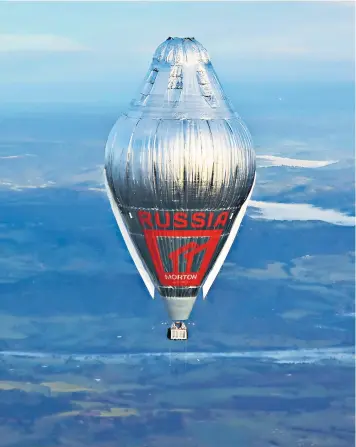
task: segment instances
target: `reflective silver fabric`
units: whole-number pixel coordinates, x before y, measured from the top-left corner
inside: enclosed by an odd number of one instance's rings
[[[229,234],[238,212],[248,196],[253,184],[255,173],[255,157],[249,132],[243,122],[234,112],[224,93],[205,48],[193,38],[168,38],[157,49],[138,95],[132,102],[128,112],[119,118],[108,138],[105,163],[107,182],[134,244],[151,278],[162,296],[173,297],[195,297],[215,262]]]

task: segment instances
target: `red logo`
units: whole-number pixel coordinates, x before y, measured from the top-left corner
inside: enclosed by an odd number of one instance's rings
[[[203,280],[223,231],[222,229],[206,230],[161,230],[145,229],[144,234],[147,246],[150,252],[155,268],[159,282],[163,286],[179,286],[184,287],[189,286],[196,287],[200,286]],[[160,241],[164,247],[164,238],[174,239],[179,240],[179,248],[167,253],[160,248]],[[200,262],[193,266],[199,255]],[[189,242],[185,243],[188,238]]]

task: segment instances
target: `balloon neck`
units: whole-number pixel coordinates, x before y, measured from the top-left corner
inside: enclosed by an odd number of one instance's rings
[[[189,319],[192,310],[197,297],[162,297],[165,303],[167,311],[169,316],[172,321],[183,321]]]

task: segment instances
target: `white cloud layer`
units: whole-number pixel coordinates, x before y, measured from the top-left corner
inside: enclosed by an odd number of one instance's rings
[[[349,347],[333,348],[326,347],[324,348],[318,348],[283,350],[240,351],[232,352],[187,352],[183,353],[179,352],[157,352],[114,354],[75,354],[77,353],[67,354],[51,353],[24,351],[0,351],[0,355],[4,357],[29,357],[44,361],[55,354],[58,359],[67,360],[69,356],[74,360],[85,362],[99,361],[107,363],[130,363],[139,362],[148,358],[156,358],[168,359],[173,357],[173,359],[191,363],[222,358],[230,359],[239,358],[250,358],[258,360],[269,360],[269,361],[282,364],[317,363],[325,361],[336,361],[340,364],[353,365],[355,356],[353,347]]]
[[[336,225],[347,226],[355,226],[356,223],[355,216],[351,216],[336,210],[319,208],[311,204],[266,202],[260,201],[250,200],[247,212],[250,218],[258,219],[282,221],[320,221]],[[20,191],[26,189],[48,188],[54,186],[57,182],[49,181],[44,181],[34,184],[31,181],[27,184],[17,184],[13,182],[4,180],[0,180],[0,189],[3,188]],[[96,186],[84,187],[85,190],[106,194],[105,188],[98,184]],[[79,185],[78,189],[83,189]]]
[[[251,200],[249,203],[249,216],[253,218],[260,219],[283,221],[321,221],[335,225],[348,226],[355,226],[355,216],[350,216],[335,210],[318,208],[310,204],[292,204],[257,201]]]
[[[318,290],[324,293],[325,287],[338,283],[341,286],[335,291],[339,294],[343,293],[342,287],[348,289],[354,282],[355,260],[354,251],[342,254],[334,254],[312,255],[308,254],[291,260],[287,263],[278,261],[266,263],[263,267],[255,268],[245,268],[233,262],[225,262],[221,275],[228,279],[234,280],[239,276],[252,279],[265,280],[286,280],[291,287],[301,289],[301,287],[316,291]],[[287,318],[296,318],[304,316],[313,311],[309,310],[292,309],[288,314]]]
[[[37,189],[53,187],[55,184],[55,182],[51,181],[37,183],[35,184],[31,183],[25,184],[17,184],[10,181],[2,181],[0,178],[0,189],[4,188],[5,189],[9,189],[17,191],[22,191],[28,189]]]
[[[33,154],[20,154],[18,155],[14,155],[0,156],[0,159],[15,159],[19,158],[32,157],[37,156]]]
[[[327,166],[339,162],[336,160],[317,161],[315,160],[306,160],[287,158],[280,157],[269,155],[257,155],[256,158],[259,159],[264,160],[268,162],[268,164],[260,167],[284,166],[291,167],[314,168],[318,168]]]
[[[75,52],[88,50],[79,43],[67,37],[49,34],[0,34],[0,52],[21,52],[36,51],[59,52]]]

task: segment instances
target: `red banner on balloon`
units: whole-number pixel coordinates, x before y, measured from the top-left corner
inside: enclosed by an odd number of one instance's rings
[[[188,287],[199,287],[202,283],[223,231],[222,229],[216,230],[156,230],[146,229],[144,232],[146,243],[151,255],[159,282],[163,286]],[[168,251],[160,249],[159,241],[165,242],[164,238],[174,239],[177,247],[172,251]],[[199,256],[200,261],[197,266],[196,256]]]

